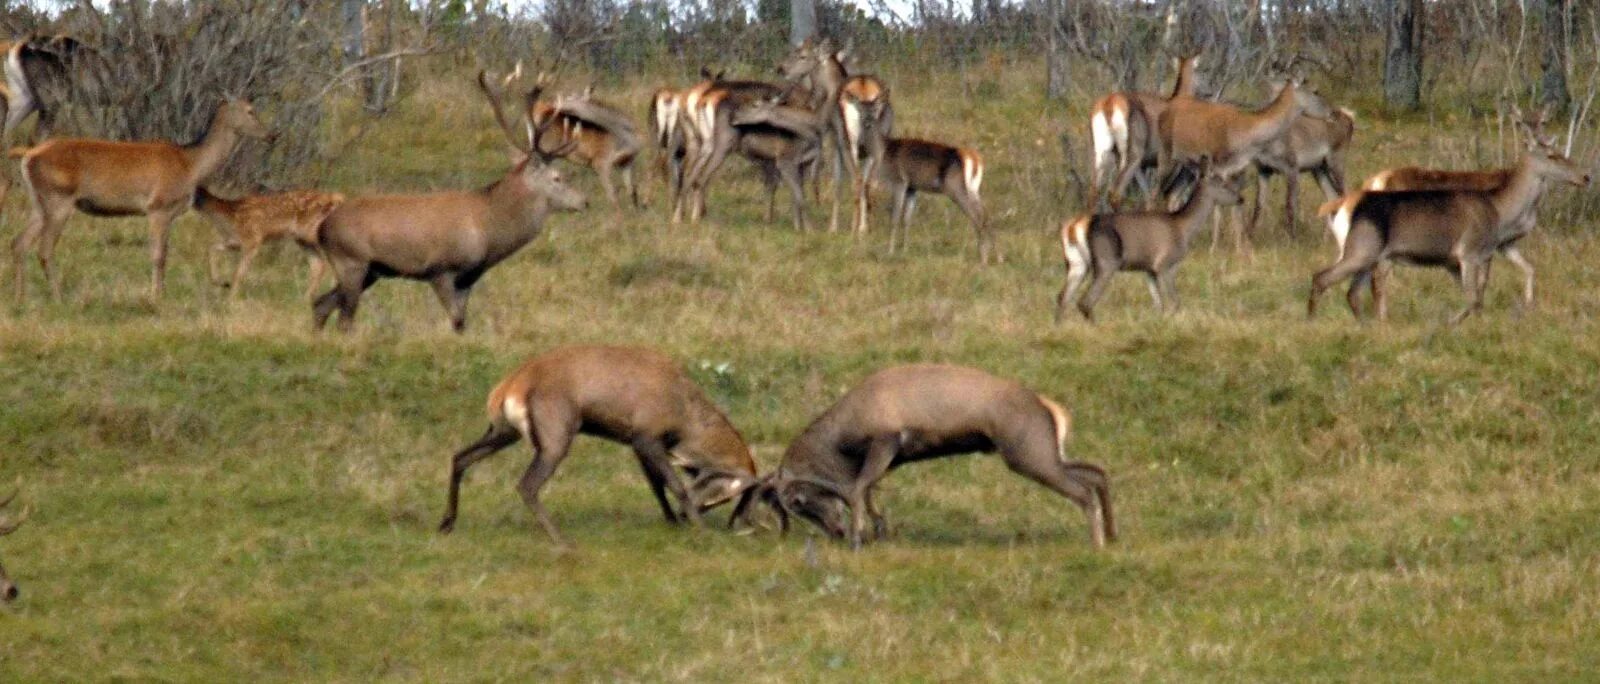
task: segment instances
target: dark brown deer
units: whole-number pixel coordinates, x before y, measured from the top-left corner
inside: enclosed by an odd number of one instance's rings
[[[523,439],[533,448],[534,458],[516,489],[550,537],[559,544],[567,545],[540,500],[540,491],[567,454],[573,439],[581,433],[631,446],[667,521],[674,524],[687,520],[699,526],[703,512],[731,500],[756,483],[756,465],[742,436],[673,359],[652,350],[634,347],[572,346],[559,348],[529,360],[496,385],[488,397],[489,427],[482,437],[453,456],[446,509],[439,528],[444,534],[454,530],[461,483],[468,467]],[[682,512],[674,511],[663,490],[671,490]],[[682,468],[691,480],[686,486],[676,469]]]
[[[859,548],[870,516],[876,536],[882,536],[886,525],[872,502],[872,488],[890,469],[916,461],[977,452],[998,452],[1010,469],[1064,496],[1082,508],[1089,519],[1091,539],[1097,548],[1116,537],[1109,480],[1101,466],[1066,459],[1065,445],[1072,425],[1067,411],[1043,395],[977,369],[953,365],[919,364],[886,369],[869,376],[810,424],[788,448],[778,469],[742,497],[730,522],[747,517],[749,504],[758,498],[775,507],[785,527],[791,513],[817,524],[830,534]]]
[[[807,108],[782,104],[782,96],[775,96],[744,106],[732,114],[730,122],[741,131],[738,149],[741,155],[753,161],[762,171],[768,199],[767,220],[773,221],[777,181],[781,180],[790,189],[794,228],[803,231],[809,227],[805,205],[804,179],[813,169],[821,154],[825,130],[824,120]]]
[[[228,100],[219,107],[207,130],[195,144],[183,145],[167,142],[121,142],[86,139],[50,139],[33,148],[11,149],[10,156],[20,157],[23,182],[32,203],[32,213],[27,227],[12,243],[15,295],[20,302],[24,296],[23,255],[38,242],[37,257],[54,297],[60,297],[60,283],[53,269],[53,251],[68,218],[75,209],[94,216],[147,216],[149,221],[152,280],[151,296],[158,297],[163,293],[169,231],[172,220],[191,208],[196,188],[225,164],[243,137],[264,138],[268,133],[248,101]]]
[[[1195,72],[1200,55],[1193,55],[1186,58],[1173,57],[1177,75],[1172,92],[1167,96],[1144,92],[1114,92],[1100,99],[1092,107],[1090,124],[1093,153],[1090,198],[1090,206],[1097,208],[1105,198],[1112,210],[1119,209],[1130,182],[1137,180],[1146,200],[1147,209],[1154,209],[1157,195],[1150,182],[1150,173],[1158,164],[1160,151],[1158,122],[1170,99],[1182,96],[1195,96]]]
[[[577,145],[574,140],[548,154],[532,146],[546,128],[532,128],[533,138],[524,144],[505,117],[500,96],[490,84],[487,75],[480,72],[479,81],[512,148],[512,164],[504,176],[484,189],[412,195],[380,195],[348,198],[323,223],[318,233],[319,245],[339,283],[313,303],[313,328],[321,329],[336,307],[340,310],[339,329],[350,330],[362,293],[381,278],[394,277],[430,282],[457,333],[464,330],[467,301],[473,287],[489,269],[508,258],[539,235],[550,212],[583,210],[587,204],[584,195],[572,188],[549,162]],[[543,127],[556,123],[552,117]]]
[[[13,41],[0,41],[0,51],[5,54],[4,75],[4,89],[0,91],[0,104],[5,110],[0,113],[5,141],[9,141],[12,134],[30,114],[37,113],[38,118],[34,133],[35,141],[51,137],[54,127],[54,118],[61,103],[52,99],[72,77],[73,58],[89,50],[72,36],[32,34]]]
[[[1490,258],[1525,227],[1528,215],[1549,180],[1585,187],[1591,178],[1557,151],[1528,151],[1505,184],[1491,190],[1469,190],[1370,192],[1357,193],[1334,220],[1347,226],[1338,262],[1314,274],[1307,306],[1308,316],[1314,316],[1321,293],[1346,278],[1353,278],[1346,299],[1354,315],[1360,316],[1358,297],[1361,286],[1370,280],[1378,319],[1387,318],[1387,304],[1384,284],[1390,263],[1397,261],[1446,269],[1458,280],[1468,301],[1465,307],[1449,320],[1453,326],[1481,308]]]
[[[20,591],[6,573],[4,567],[0,564],[0,601],[10,602],[18,598]],[[16,531],[27,520],[29,512],[25,511],[20,517],[10,520],[0,521],[0,538]],[[3,509],[15,499],[16,492],[0,502],[0,509]]]
[[[1133,212],[1083,216],[1064,223],[1061,230],[1063,255],[1067,265],[1067,279],[1057,299],[1056,320],[1061,321],[1070,305],[1075,302],[1085,319],[1093,321],[1093,310],[1113,275],[1121,270],[1145,272],[1154,304],[1158,310],[1177,309],[1179,302],[1173,279],[1177,267],[1190,251],[1192,241],[1203,228],[1214,207],[1219,204],[1238,204],[1241,198],[1227,183],[1202,169],[1203,182],[1177,212]],[[1092,270],[1094,282],[1080,299],[1077,295]]]
[[[917,201],[917,192],[929,192],[943,194],[951,198],[969,219],[978,238],[980,262],[1004,261],[994,243],[993,233],[988,224],[980,194],[985,167],[982,158],[975,150],[914,138],[888,138],[876,130],[878,123],[873,119],[865,117],[862,121],[863,138],[875,147],[872,156],[883,161],[876,175],[891,196],[892,206],[889,251],[894,253],[897,243],[904,244],[908,239],[908,229]]]
[[[267,242],[290,239],[305,251],[308,259],[309,273],[305,296],[309,299],[315,295],[325,269],[325,263],[319,251],[317,236],[320,225],[344,200],[343,194],[312,191],[294,191],[229,199],[216,196],[203,186],[195,194],[195,209],[213,221],[221,239],[212,249],[209,271],[213,283],[218,281],[218,261],[225,251],[241,252],[231,280],[220,284],[230,287],[229,297],[237,298],[249,265],[260,248]]]

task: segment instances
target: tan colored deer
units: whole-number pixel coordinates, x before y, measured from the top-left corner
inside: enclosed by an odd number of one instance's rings
[[[1257,187],[1246,230],[1247,234],[1255,234],[1270,176],[1282,175],[1286,182],[1285,228],[1289,234],[1298,234],[1297,211],[1300,173],[1311,173],[1324,194],[1325,201],[1331,201],[1343,195],[1345,189],[1344,170],[1344,151],[1353,136],[1356,120],[1353,112],[1340,106],[1324,118],[1302,114],[1291,126],[1288,133],[1266,145],[1256,157]]]
[[[682,190],[674,202],[672,222],[679,223],[686,208],[691,222],[699,222],[705,215],[707,188],[728,155],[739,149],[743,137],[748,131],[732,124],[732,115],[740,108],[758,101],[785,95],[786,91],[777,85],[758,81],[723,80],[721,73],[694,86],[684,93],[680,116],[687,143],[687,161]]]
[[[544,154],[551,155],[569,142],[576,142],[565,154],[555,155],[589,167],[595,171],[609,203],[615,208],[620,207],[612,177],[614,173],[620,174],[624,191],[635,208],[642,206],[633,171],[634,163],[643,148],[643,141],[636,124],[630,116],[614,106],[594,99],[588,89],[580,96],[566,96],[554,102],[542,98],[548,87],[548,78],[542,73],[533,91],[528,97],[529,107],[528,123],[530,136],[535,127],[543,131],[534,142],[534,147]]]
[[[798,515],[859,549],[870,518],[876,538],[885,535],[887,524],[872,502],[873,488],[893,468],[922,460],[980,452],[998,452],[1009,469],[1056,492],[1080,507],[1088,518],[1091,541],[1097,548],[1116,538],[1109,479],[1101,466],[1067,459],[1066,446],[1071,430],[1071,415],[1056,402],[1017,383],[974,368],[936,363],[892,367],[870,375],[814,420],[789,446],[778,468],[742,496],[729,523],[747,518],[750,503],[759,500],[775,508],[786,531],[789,514]]]
[[[362,293],[381,278],[396,277],[429,282],[449,316],[456,333],[465,330],[466,303],[473,287],[488,270],[515,253],[541,233],[545,219],[554,211],[576,211],[587,207],[584,195],[570,187],[549,162],[577,145],[571,140],[548,154],[521,140],[504,115],[500,93],[493,89],[486,74],[480,72],[479,81],[512,150],[512,165],[498,181],[478,190],[409,195],[358,196],[345,200],[323,223],[318,234],[319,245],[339,283],[313,302],[313,328],[321,329],[336,307],[340,310],[339,330],[350,330]],[[534,140],[554,123],[553,119],[534,129]]]
[[[20,593],[18,588],[6,573],[4,567],[0,564],[0,601],[9,602],[17,599]],[[29,511],[25,511],[20,517],[10,520],[0,521],[0,538],[16,531],[28,519]],[[16,498],[15,492],[0,502],[0,509],[4,509]]]
[[[583,433],[631,446],[667,522],[676,524],[687,520],[699,526],[703,512],[734,499],[756,483],[756,466],[745,439],[672,358],[646,348],[607,346],[568,346],[531,358],[501,381],[488,395],[489,427],[477,441],[453,455],[447,502],[439,530],[446,534],[454,529],[461,483],[468,467],[521,440],[527,441],[535,456],[516,488],[549,536],[558,544],[566,544],[540,500],[540,490],[568,454],[573,439]],[[669,490],[678,501],[681,514],[671,506],[663,490]],[[681,467],[692,480],[686,485],[677,472]]]
[[[1173,58],[1177,76],[1172,90],[1168,96],[1144,92],[1114,92],[1098,100],[1091,109],[1090,126],[1093,149],[1090,207],[1098,207],[1104,199],[1112,210],[1119,209],[1130,182],[1137,180],[1145,198],[1147,209],[1154,209],[1157,194],[1151,184],[1149,173],[1158,165],[1160,150],[1158,122],[1170,99],[1182,96],[1194,96],[1196,88],[1196,71],[1200,55]]]
[[[50,139],[35,147],[13,149],[9,155],[21,158],[22,177],[33,207],[28,226],[12,243],[15,294],[18,301],[24,299],[25,281],[22,265],[24,254],[38,242],[37,257],[54,297],[60,298],[60,282],[52,266],[53,252],[68,217],[75,210],[94,216],[122,216],[143,215],[148,217],[152,266],[152,297],[159,297],[163,291],[170,222],[192,206],[196,188],[223,166],[244,137],[265,138],[268,133],[248,101],[231,99],[221,104],[204,136],[190,146],[164,142],[120,142],[86,139]]]
[[[199,187],[195,195],[195,209],[213,221],[221,240],[213,246],[208,270],[212,281],[228,287],[232,298],[238,297],[248,267],[258,251],[266,243],[285,239],[292,240],[307,254],[309,273],[305,296],[309,299],[315,294],[325,270],[325,263],[319,251],[317,236],[321,224],[345,198],[342,194],[314,191],[295,191],[228,199],[214,195],[206,187]],[[218,277],[219,260],[227,252],[241,252],[231,280],[223,283]]]
[[[1386,319],[1387,305],[1384,283],[1392,261],[1445,268],[1458,280],[1468,301],[1465,307],[1449,320],[1453,326],[1481,308],[1491,257],[1521,230],[1548,180],[1586,187],[1591,177],[1555,151],[1533,151],[1525,154],[1509,180],[1501,186],[1487,191],[1456,190],[1436,191],[1364,192],[1351,201],[1340,261],[1314,274],[1307,306],[1308,316],[1314,316],[1321,293],[1346,278],[1352,279],[1346,299],[1354,315],[1360,316],[1358,297],[1362,284],[1371,281],[1377,318]]]

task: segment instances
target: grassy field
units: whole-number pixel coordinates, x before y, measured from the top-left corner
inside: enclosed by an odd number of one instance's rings
[[[1201,251],[1179,273],[1184,312],[1156,317],[1136,276],[1115,283],[1095,325],[1049,320],[1063,271],[1051,228],[1077,207],[1062,173],[1061,132],[1081,133],[1081,101],[1067,113],[1002,80],[968,102],[936,100],[928,81],[906,73],[896,83],[904,129],[978,146],[991,163],[985,189],[1009,261],[983,269],[962,216],[941,197],[924,202],[908,253],[886,257],[881,229],[867,238],[790,231],[785,214],[768,226],[743,161],[731,161],[705,227],[667,227],[655,179],[650,210],[616,219],[603,206],[552,220],[549,234],[488,275],[471,305],[468,334],[453,336],[427,287],[390,281],[370,292],[353,336],[310,334],[300,253],[284,247],[259,259],[241,300],[231,305],[204,277],[211,229],[193,215],[179,222],[166,299],[149,302],[142,222],[74,219],[60,249],[67,296],[51,304],[33,267],[29,302],[0,316],[0,489],[19,482],[34,520],[0,545],[23,599],[0,609],[0,679],[692,681],[1055,681],[1073,679],[1580,679],[1600,668],[1599,420],[1600,246],[1586,227],[1543,225],[1526,250],[1540,269],[1540,307],[1518,313],[1511,269],[1497,268],[1486,313],[1451,331],[1441,325],[1460,299],[1442,271],[1398,272],[1389,325],[1353,324],[1335,292],[1315,322],[1302,315],[1307,276],[1333,256],[1327,238],[1268,239],[1252,259]],[[456,534],[436,535],[450,453],[479,435],[485,391],[523,357],[571,341],[652,344],[680,357],[753,442],[766,469],[807,421],[866,373],[887,364],[935,359],[978,365],[1062,399],[1077,419],[1073,453],[1111,471],[1123,540],[1095,553],[1078,509],[982,457],[930,463],[892,474],[882,497],[897,537],[854,554],[805,528],[787,538],[666,527],[629,456],[619,446],[582,440],[548,489],[547,504],[578,548],[561,554],[543,536],[511,488],[529,453],[511,449],[471,473]],[[340,189],[480,186],[497,175],[502,157],[491,121],[462,83],[421,93],[334,168],[329,185]],[[1430,125],[1363,122],[1352,176],[1397,159],[1438,160],[1469,141],[1429,139]],[[13,194],[5,234],[17,231],[23,210]]]

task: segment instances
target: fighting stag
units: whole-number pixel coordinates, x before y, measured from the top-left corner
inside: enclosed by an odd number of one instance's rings
[[[554,211],[576,211],[586,208],[585,196],[571,187],[549,162],[577,146],[572,139],[548,154],[532,144],[554,123],[554,117],[532,130],[530,141],[522,142],[502,111],[501,94],[491,87],[488,75],[480,72],[478,80],[510,145],[511,167],[499,180],[483,189],[411,195],[383,195],[348,198],[322,223],[317,242],[339,282],[313,303],[313,327],[320,330],[337,307],[341,332],[351,329],[361,294],[381,278],[394,277],[430,282],[457,333],[465,329],[466,303],[473,287],[488,270],[515,253],[541,233],[547,216]]]
[[[443,534],[454,530],[462,478],[470,466],[523,439],[533,448],[534,458],[516,488],[549,536],[559,545],[567,545],[540,500],[540,490],[565,457],[576,435],[586,434],[631,446],[667,521],[674,524],[687,520],[699,526],[703,512],[737,497],[756,483],[756,467],[748,446],[738,431],[672,359],[652,350],[634,347],[574,346],[559,348],[529,360],[501,381],[489,394],[487,409],[491,424],[482,437],[453,456],[446,509],[439,528]],[[670,490],[682,511],[674,511],[663,490]],[[678,475],[679,467],[691,478],[687,485]]]
[[[921,460],[978,452],[998,452],[1011,470],[1064,496],[1082,508],[1089,519],[1091,540],[1097,548],[1116,537],[1109,480],[1101,466],[1066,459],[1065,445],[1070,433],[1070,415],[1059,404],[1018,384],[969,367],[921,364],[889,368],[871,375],[811,423],[789,447],[778,469],[742,495],[730,523],[748,518],[752,501],[761,500],[775,509],[786,531],[789,515],[798,515],[859,549],[870,517],[876,537],[883,536],[887,524],[872,502],[872,489],[890,469]]]

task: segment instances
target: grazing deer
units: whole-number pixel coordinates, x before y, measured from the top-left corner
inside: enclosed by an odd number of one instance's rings
[[[707,187],[729,153],[739,149],[745,131],[731,124],[733,112],[754,102],[786,94],[785,90],[774,84],[756,81],[725,81],[720,73],[688,89],[684,94],[680,115],[687,142],[687,167],[682,184],[682,190],[674,202],[672,223],[680,222],[686,203],[690,221],[697,223],[704,217]]]
[[[546,86],[546,78],[542,75],[530,97],[529,135],[537,128],[543,131],[535,140],[534,147],[548,156],[562,149],[567,142],[575,142],[568,152],[558,155],[589,167],[595,171],[608,200],[614,208],[620,207],[612,178],[614,172],[620,173],[624,189],[635,208],[642,206],[633,172],[633,163],[643,149],[643,142],[635,123],[629,115],[613,106],[593,99],[588,90],[579,96],[562,96],[552,103],[541,98]]]
[[[1158,126],[1161,148],[1157,177],[1160,186],[1171,191],[1169,196],[1175,200],[1184,184],[1176,182],[1178,172],[1182,167],[1195,165],[1202,156],[1213,161],[1213,173],[1230,179],[1249,165],[1267,145],[1286,134],[1295,121],[1303,114],[1319,117],[1328,117],[1332,107],[1311,88],[1303,86],[1299,78],[1275,85],[1277,92],[1270,105],[1250,113],[1227,104],[1205,101],[1189,96],[1179,96],[1170,100],[1160,117]],[[1243,250],[1245,237],[1236,219],[1235,245]]]
[[[790,188],[794,228],[803,231],[809,228],[805,209],[804,180],[821,155],[825,123],[810,109],[782,104],[782,95],[754,102],[735,111],[730,118],[731,125],[740,130],[738,151],[761,167],[768,198],[767,221],[773,221],[777,180],[781,180]]]
[[[980,194],[985,167],[978,151],[915,138],[889,138],[876,130],[877,122],[870,118],[862,120],[863,137],[874,147],[872,156],[883,161],[876,175],[892,197],[892,210],[889,251],[895,252],[897,240],[902,244],[908,242],[908,229],[916,204],[918,192],[933,192],[949,196],[970,220],[978,237],[980,262],[1003,261],[995,245],[992,229],[988,226]]]
[[[1453,326],[1481,307],[1491,257],[1522,228],[1546,181],[1559,181],[1585,187],[1591,178],[1565,157],[1551,150],[1526,153],[1507,182],[1495,189],[1483,191],[1463,190],[1385,192],[1363,192],[1353,202],[1345,219],[1347,229],[1339,261],[1313,275],[1307,313],[1314,317],[1321,292],[1347,278],[1353,278],[1346,299],[1354,315],[1360,316],[1358,293],[1363,283],[1370,280],[1378,319],[1386,319],[1387,303],[1383,285],[1391,262],[1398,261],[1445,268],[1458,280],[1469,302],[1449,321]]]
[[[229,99],[222,104],[199,140],[187,146],[166,142],[119,142],[85,139],[50,139],[32,148],[14,148],[9,155],[21,158],[22,177],[33,207],[28,226],[12,243],[15,295],[20,302],[24,296],[23,260],[25,252],[39,242],[37,257],[55,298],[60,298],[60,284],[52,265],[53,252],[66,220],[74,209],[93,216],[148,216],[149,223],[153,298],[162,295],[170,223],[192,206],[196,187],[211,177],[230,157],[242,137],[265,138],[268,134],[248,100]]]
[[[1146,200],[1147,208],[1153,209],[1156,195],[1151,185],[1149,174],[1158,164],[1160,151],[1158,122],[1170,99],[1182,96],[1195,96],[1195,72],[1200,56],[1196,54],[1185,58],[1173,57],[1177,75],[1171,94],[1165,97],[1154,93],[1136,92],[1114,92],[1098,100],[1091,109],[1090,125],[1093,150],[1090,202],[1092,207],[1099,207],[1106,193],[1111,210],[1119,209],[1129,183],[1136,179]]]
[[[448,534],[455,526],[461,481],[470,466],[521,440],[527,440],[535,456],[516,488],[554,542],[567,545],[539,499],[540,490],[567,455],[573,439],[581,433],[631,446],[667,521],[676,524],[686,519],[699,526],[703,512],[737,497],[756,483],[756,467],[749,448],[738,431],[672,359],[648,348],[608,346],[572,346],[559,348],[528,360],[499,383],[487,397],[490,425],[482,437],[453,456],[447,502],[439,530]],[[683,512],[674,512],[663,490],[670,489]],[[685,486],[675,469],[682,468],[692,480]]]
[[[198,187],[195,194],[194,209],[212,220],[222,239],[213,246],[208,270],[212,281],[230,288],[230,297],[237,297],[249,265],[258,251],[267,242],[290,238],[307,253],[309,276],[305,296],[309,299],[315,295],[325,269],[325,263],[318,249],[317,236],[320,225],[344,199],[343,194],[312,191],[296,191],[273,194],[248,196],[238,199],[227,199],[216,196],[204,187]],[[225,283],[218,280],[218,262],[225,251],[241,252],[231,281]]]
[[[788,448],[779,467],[741,497],[730,523],[747,517],[749,503],[758,499],[776,508],[785,530],[789,514],[799,515],[859,548],[869,515],[876,535],[881,537],[886,527],[872,500],[872,489],[889,470],[915,461],[976,452],[998,452],[1011,470],[1057,492],[1081,507],[1089,518],[1091,539],[1097,548],[1116,537],[1108,476],[1099,465],[1067,460],[1065,448],[1071,425],[1069,414],[1057,403],[1016,383],[973,368],[949,365],[920,364],[887,368],[868,377],[812,422]]]
[[[10,602],[18,598],[20,592],[16,585],[11,581],[4,569],[3,565],[0,565],[0,601]],[[20,517],[12,520],[0,521],[0,538],[16,531],[28,519],[29,511],[25,511]],[[3,509],[15,499],[16,492],[0,502],[0,509]]]
[[[1353,136],[1356,116],[1351,110],[1341,107],[1332,109],[1329,116],[1322,118],[1303,114],[1293,122],[1287,134],[1268,143],[1254,159],[1257,176],[1256,194],[1249,216],[1247,234],[1255,234],[1270,175],[1282,175],[1286,182],[1285,228],[1289,234],[1298,234],[1297,209],[1300,173],[1310,173],[1318,183],[1326,201],[1332,201],[1344,194],[1344,150]]]
[[[541,233],[544,221],[552,211],[576,211],[586,208],[585,195],[570,187],[550,162],[578,145],[574,139],[546,154],[532,144],[555,122],[553,117],[532,131],[534,136],[524,145],[504,115],[500,94],[490,85],[487,74],[480,72],[478,81],[511,148],[512,165],[499,180],[483,189],[425,194],[364,196],[347,199],[322,222],[317,241],[336,277],[337,285],[313,302],[313,328],[321,330],[336,306],[340,310],[339,329],[350,330],[362,293],[380,278],[396,277],[429,282],[450,317],[453,331],[464,331],[466,306],[472,288],[490,268],[514,254]]]
[[[892,135],[893,113],[888,87],[877,77],[869,74],[849,74],[845,64],[852,47],[848,45],[836,51],[826,42],[813,44],[809,40],[794,49],[779,67],[785,78],[791,81],[807,81],[810,86],[813,109],[825,125],[827,137],[833,145],[833,197],[829,226],[829,232],[837,231],[842,179],[847,169],[853,181],[853,193],[855,201],[854,230],[865,233],[867,226],[867,187],[881,159],[872,156],[873,145],[862,138],[864,129],[860,122],[867,117],[876,121],[874,131],[883,136]]]
[[[1205,225],[1206,219],[1217,204],[1239,204],[1241,198],[1226,182],[1201,169],[1203,181],[1182,207],[1174,213],[1154,212],[1119,213],[1082,216],[1062,224],[1061,235],[1063,254],[1067,267],[1067,279],[1057,299],[1056,321],[1061,322],[1069,305],[1075,301],[1084,319],[1093,320],[1093,310],[1113,275],[1120,271],[1139,271],[1146,274],[1151,295],[1157,310],[1177,309],[1179,302],[1173,281],[1176,268],[1188,253],[1193,239]],[[1080,300],[1078,293],[1092,269],[1094,282]]]

